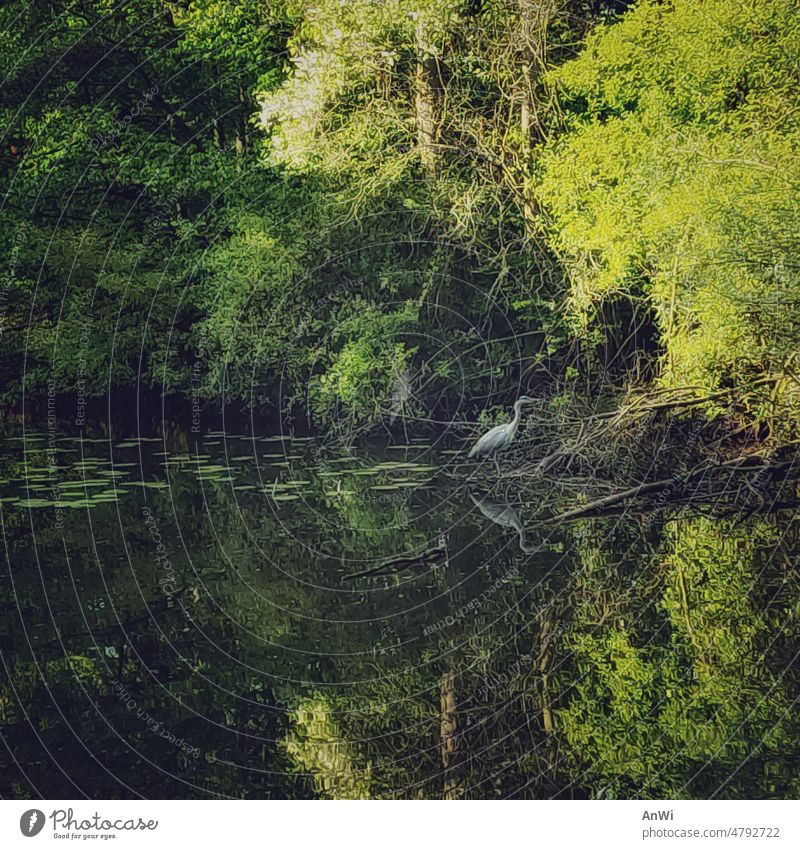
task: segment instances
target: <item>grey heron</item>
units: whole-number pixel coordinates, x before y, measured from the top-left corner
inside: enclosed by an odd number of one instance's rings
[[[534,399],[524,395],[519,397],[513,406],[514,416],[510,422],[492,428],[480,438],[467,455],[471,458],[494,456],[496,466],[499,474],[498,453],[507,449],[513,441],[517,432],[521,418],[523,405],[535,403]]]

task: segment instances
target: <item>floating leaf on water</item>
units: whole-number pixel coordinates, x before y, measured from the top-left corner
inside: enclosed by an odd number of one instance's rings
[[[265,489],[271,492],[274,491],[297,491],[298,487],[294,484],[289,482],[274,482],[276,483],[266,485]]]
[[[61,489],[78,490],[88,488],[104,487],[108,485],[108,480],[87,479],[82,480],[71,480],[61,481],[59,485]]]
[[[19,499],[16,506],[27,508],[52,507],[59,506],[59,503],[52,500],[33,498],[35,499]]]

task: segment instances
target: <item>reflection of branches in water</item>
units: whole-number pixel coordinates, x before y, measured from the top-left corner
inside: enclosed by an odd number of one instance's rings
[[[742,584],[743,577],[756,581],[773,619],[790,614],[794,602],[784,586],[777,607],[774,592],[781,570],[762,571],[760,558],[776,566],[769,532],[732,531],[732,524],[695,521],[656,544],[640,537],[632,554],[628,536],[610,540],[605,528],[592,536],[591,522],[567,528],[585,568],[580,582],[569,580],[560,592],[556,582],[524,589],[509,608],[503,645],[474,635],[464,656],[448,653],[425,681],[425,697],[388,722],[383,713],[347,714],[348,728],[360,747],[360,762],[371,765],[375,796],[481,798],[508,793],[521,798],[585,797],[613,791],[619,797],[635,794],[640,782],[656,782],[654,791],[668,796],[689,781],[699,797],[717,788],[721,768],[727,781],[737,775],[737,793],[755,786],[761,768],[756,758],[740,763],[737,753],[748,739],[743,732],[745,716],[763,726],[784,710],[792,688],[778,689],[770,668],[785,677],[786,662],[794,650],[750,669],[753,648],[769,638],[772,627]],[[667,761],[659,742],[671,733],[702,747],[699,729],[714,733],[720,725],[732,742],[732,750],[706,755],[717,774],[699,775],[681,756]],[[623,650],[659,684],[645,688],[635,675],[627,674]],[[677,582],[688,565],[694,570],[688,600],[680,595]],[[742,642],[717,639],[743,627],[754,628]],[[792,725],[781,723],[779,745],[793,746]],[[605,696],[610,681],[621,692],[619,703]],[[416,746],[403,736],[413,717]],[[766,717],[752,710],[755,704],[770,706]],[[661,598],[668,602],[666,621],[658,610]],[[666,674],[672,691],[664,690],[659,676]],[[762,783],[775,780],[773,771]],[[625,561],[620,550],[624,538]]]
[[[402,555],[385,560],[375,567],[345,576],[344,579],[353,579],[363,577],[389,575],[394,574],[406,568],[427,567],[440,564],[447,559],[447,548],[445,539],[441,537],[437,544],[413,555]]]

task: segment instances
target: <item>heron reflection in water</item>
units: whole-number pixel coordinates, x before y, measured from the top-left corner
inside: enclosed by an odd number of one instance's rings
[[[518,512],[513,506],[505,502],[494,501],[484,496],[480,496],[470,493],[470,498],[482,514],[491,521],[505,528],[511,528],[517,532],[520,549],[525,553],[531,553],[537,550],[537,546],[527,543],[525,539],[525,530]]]

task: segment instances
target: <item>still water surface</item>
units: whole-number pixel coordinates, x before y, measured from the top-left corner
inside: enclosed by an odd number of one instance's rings
[[[0,509],[4,538],[0,632],[0,791],[3,797],[491,798],[786,797],[800,793],[797,640],[798,611],[797,522],[789,515],[724,521],[688,514],[667,522],[620,518],[554,527],[534,521],[543,505],[464,466],[459,448],[417,443],[350,450],[325,448],[312,440],[212,433],[193,443],[187,437],[111,440],[26,432],[6,434],[0,459]]]

